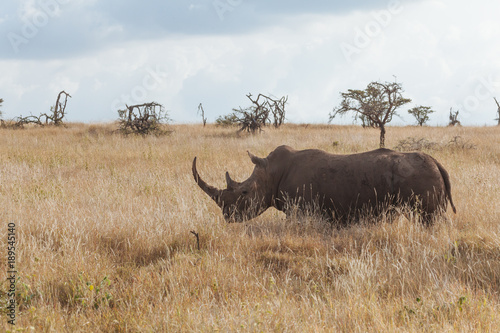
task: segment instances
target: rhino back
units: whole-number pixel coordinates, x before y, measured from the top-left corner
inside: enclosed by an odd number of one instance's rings
[[[309,150],[289,152],[288,161],[281,161],[284,168],[277,195],[280,195],[282,200],[291,199],[308,204],[317,199],[324,209],[334,210],[343,213],[359,209],[367,205],[375,206],[379,203],[403,198],[406,202],[416,194],[422,196],[426,195],[437,186],[441,186],[442,180],[439,176],[439,171],[429,156],[419,153],[399,153],[385,149],[380,149],[369,152],[349,155],[334,155],[318,150]]]

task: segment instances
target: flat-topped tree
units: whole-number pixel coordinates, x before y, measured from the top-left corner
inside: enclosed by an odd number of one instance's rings
[[[414,116],[419,126],[423,126],[430,118],[429,119],[429,114],[436,112],[430,108],[432,107],[424,106],[418,106],[408,110],[408,113]]]
[[[385,145],[385,125],[392,121],[393,116],[397,114],[396,110],[403,105],[412,101],[402,96],[403,89],[401,84],[396,82],[387,82],[383,83],[374,81],[370,83],[365,90],[357,90],[349,89],[347,92],[341,93],[342,99],[340,106],[334,109],[330,114],[330,122],[338,115],[343,115],[351,111],[354,112],[354,118],[362,120],[363,124],[372,127],[376,127],[380,128],[380,146],[382,149]]]

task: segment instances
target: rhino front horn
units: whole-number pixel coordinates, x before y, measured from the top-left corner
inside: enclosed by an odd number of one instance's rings
[[[201,189],[206,193],[219,205],[220,205],[220,199],[221,193],[222,191],[214,187],[209,185],[204,181],[202,180],[197,171],[196,164],[196,162],[197,158],[195,157],[193,161],[192,168],[193,175],[196,182]]]

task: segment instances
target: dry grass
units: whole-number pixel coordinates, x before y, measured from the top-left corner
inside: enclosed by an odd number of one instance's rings
[[[174,134],[164,137],[124,137],[113,135],[110,125],[74,125],[64,129],[1,130],[0,154],[1,245],[6,243],[8,221],[17,224],[18,298],[17,328],[33,328],[37,332],[116,332],[263,331],[426,332],[467,331],[500,332],[500,128],[388,128],[388,148],[407,137],[424,137],[433,142],[447,143],[458,135],[474,145],[475,149],[451,147],[431,152],[450,172],[457,215],[452,213],[432,227],[426,228],[401,216],[390,222],[384,216],[375,223],[365,223],[342,229],[333,228],[312,216],[286,220],[283,214],[271,209],[261,216],[245,224],[225,224],[218,208],[196,185],[191,174],[191,160],[197,155],[200,174],[210,183],[222,188],[226,169],[236,181],[249,177],[252,167],[245,150],[264,157],[279,144],[287,144],[299,149],[315,147],[336,153],[352,153],[376,148],[379,132],[353,127],[288,125],[279,130],[267,129],[262,135],[237,137],[232,130],[194,125],[173,126]],[[199,232],[201,250],[197,250],[192,230]],[[7,286],[4,282],[0,294],[4,305]],[[6,252],[2,251],[0,266],[6,267]],[[12,329],[3,318],[0,328]],[[5,272],[2,268],[0,279],[5,280]]]

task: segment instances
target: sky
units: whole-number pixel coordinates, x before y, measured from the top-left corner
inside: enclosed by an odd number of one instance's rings
[[[0,11],[0,98],[5,99],[1,109],[4,119],[48,112],[62,89],[72,96],[67,105],[67,120],[74,122],[109,122],[118,119],[117,110],[129,105],[155,101],[164,105],[174,123],[201,123],[197,105],[202,104],[209,122],[214,122],[218,116],[228,114],[234,108],[251,106],[246,94],[267,94],[277,97],[288,95],[287,121],[295,123],[327,123],[332,109],[341,103],[340,93],[352,89],[364,89],[371,81],[400,82],[404,89],[404,96],[412,99],[411,103],[401,107],[393,121],[394,125],[413,125],[415,121],[407,110],[418,105],[431,106],[435,111],[428,124],[443,126],[447,124],[450,109],[459,110],[458,119],[465,125],[495,125],[497,107],[493,98],[500,99],[500,1],[492,0],[423,0],[353,1],[245,0],[12,0],[3,2]],[[345,116],[332,121],[337,124],[352,124],[353,116]]]

